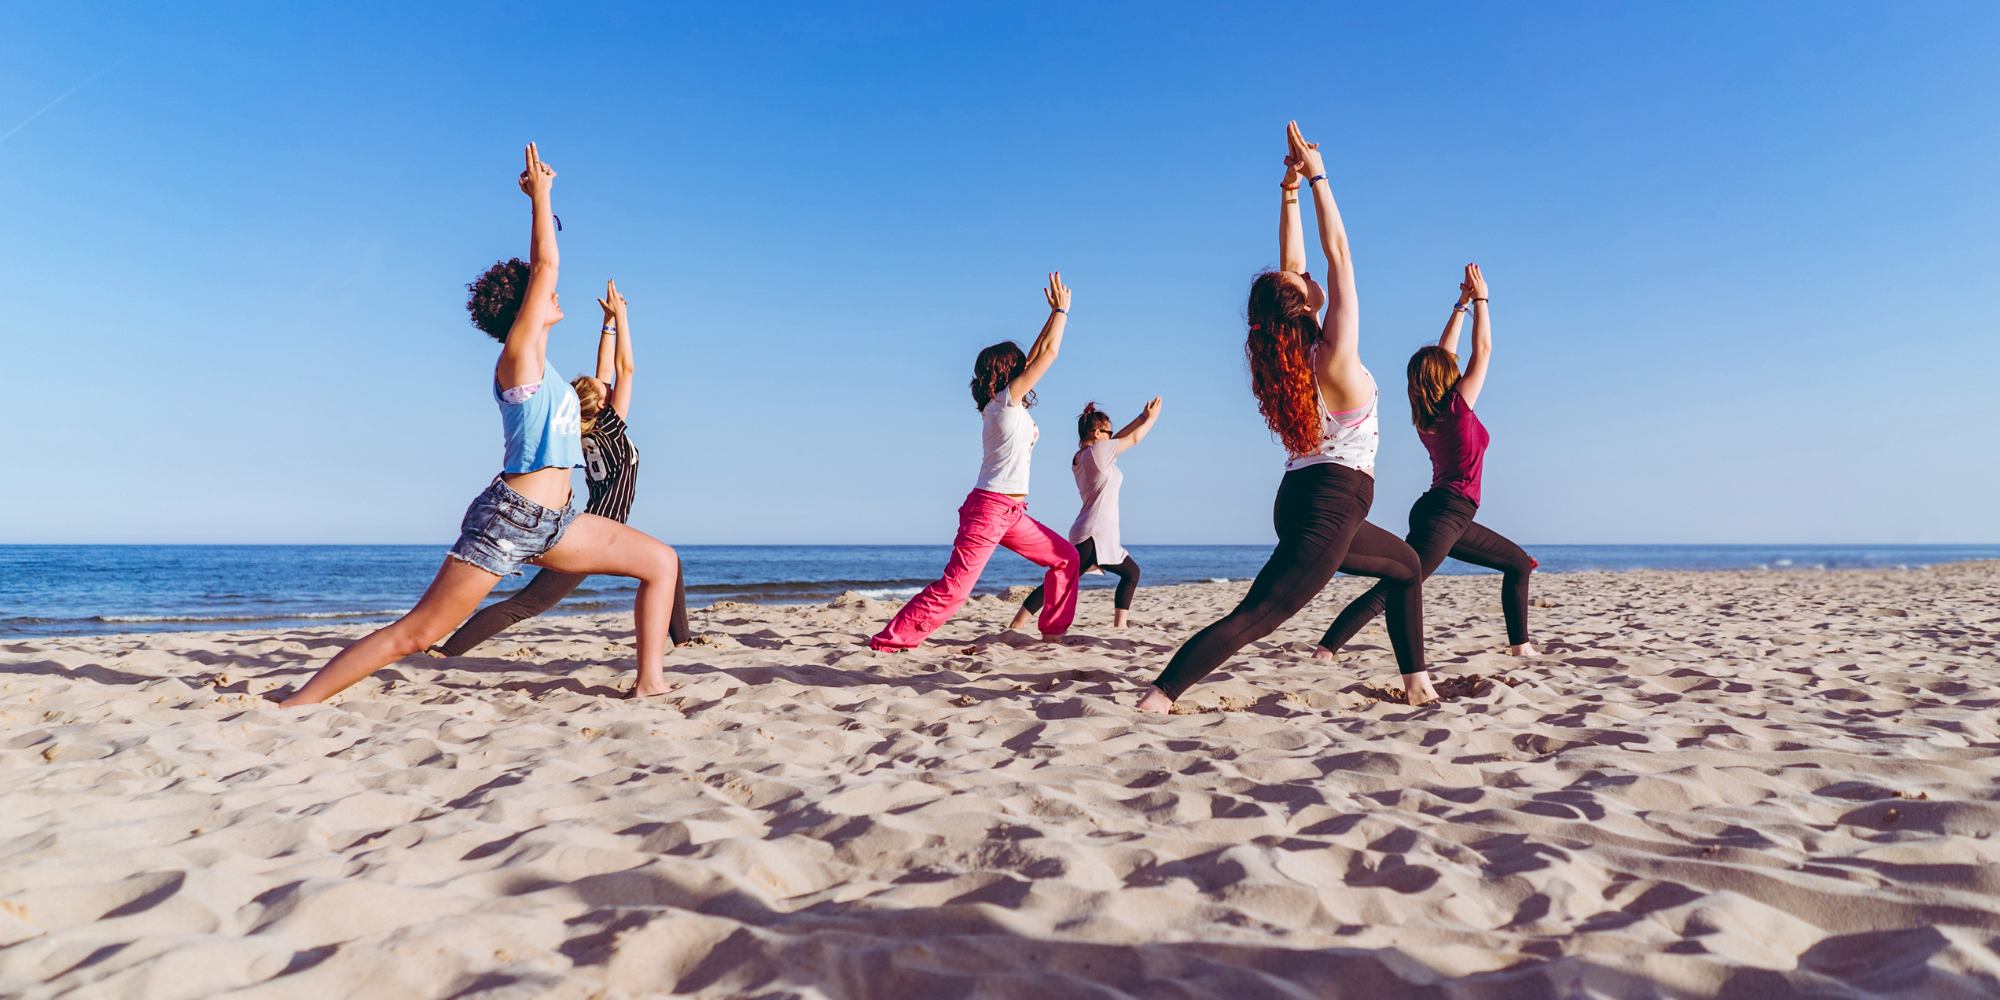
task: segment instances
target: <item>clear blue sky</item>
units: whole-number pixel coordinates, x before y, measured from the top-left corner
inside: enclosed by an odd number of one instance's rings
[[[1042,388],[1033,513],[1064,528],[1078,505],[1066,465],[1074,413],[1093,398],[1123,422],[1153,393],[1167,398],[1155,436],[1124,458],[1127,542],[1265,542],[1283,454],[1256,417],[1240,352],[1246,281],[1275,260],[1274,190],[1288,117],[1322,143],[1358,256],[1364,357],[1386,389],[1375,521],[1398,532],[1429,471],[1400,399],[1403,363],[1444,321],[1461,264],[1477,259],[1491,279],[1498,350],[1480,412],[1493,433],[1481,519],[1522,542],[1995,542],[1997,309],[2000,292],[2000,6],[1989,4],[1532,4],[695,6],[554,4],[6,5],[0,16],[0,266],[2,542],[445,542],[499,463],[499,424],[488,390],[494,345],[465,322],[464,285],[492,260],[526,253],[527,202],[512,186],[527,139],[556,167],[567,322],[555,329],[551,357],[571,375],[591,367],[601,281],[614,275],[631,300],[641,369],[631,423],[644,457],[634,524],[672,542],[946,542],[979,461],[979,422],[964,384],[979,347],[1037,331],[1042,273],[1059,267],[1077,292],[1068,343]]]

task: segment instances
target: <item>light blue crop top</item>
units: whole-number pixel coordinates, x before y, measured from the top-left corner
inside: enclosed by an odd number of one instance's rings
[[[496,380],[492,389],[501,414],[504,439],[503,474],[532,472],[547,467],[571,468],[583,466],[585,461],[580,438],[580,402],[572,387],[554,376],[546,358],[543,378],[535,392],[519,403],[508,402]]]

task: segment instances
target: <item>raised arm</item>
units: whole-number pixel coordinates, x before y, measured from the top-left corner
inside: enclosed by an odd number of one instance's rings
[[[1281,182],[1281,210],[1279,231],[1281,247],[1280,270],[1303,274],[1308,268],[1299,207],[1299,191],[1303,177],[1298,172],[1299,166],[1289,154],[1285,161],[1286,172]]]
[[[1061,281],[1059,272],[1050,273],[1045,295],[1050,309],[1050,314],[1028,354],[1026,367],[1008,386],[1010,401],[1018,406],[1052,364],[1059,352],[1068,314],[1071,292]]]
[[[551,193],[555,171],[540,161],[534,142],[526,147],[526,168],[519,177],[520,189],[531,198],[532,217],[529,283],[494,372],[502,389],[540,382],[545,366],[547,329],[562,317],[555,298],[559,265]]]
[[[1318,359],[1319,377],[1327,393],[1327,404],[1337,411],[1357,408],[1368,403],[1369,383],[1358,354],[1358,302],[1352,256],[1341,216],[1325,175],[1323,160],[1316,144],[1305,142],[1295,122],[1287,125],[1292,157],[1305,174],[1313,195],[1320,240],[1328,262],[1325,315],[1322,321],[1322,346]]]
[[[1466,268],[1466,284],[1469,291],[1474,315],[1471,353],[1464,372],[1457,384],[1457,390],[1469,408],[1474,406],[1487,375],[1491,350],[1491,335],[1487,285],[1477,264],[1468,264]]]
[[[597,379],[613,386],[608,404],[623,419],[628,419],[635,370],[632,337],[626,300],[615,287],[615,282],[608,280],[606,296],[598,301],[605,314],[606,325],[615,329],[615,351],[615,361],[609,345],[601,338],[599,350]],[[615,383],[611,380],[615,370]]]
[[[1113,436],[1113,440],[1119,442],[1119,453],[1138,444],[1146,435],[1157,419],[1162,403],[1161,397],[1155,396],[1143,409],[1141,415]]]
[[[1460,294],[1437,345],[1456,356],[1458,341],[1463,317],[1469,310],[1466,305],[1473,295],[1470,279],[1461,282]]]
[[[610,303],[612,284],[607,280],[607,297],[597,300],[603,312],[603,316],[594,377],[608,386],[615,380],[615,361],[621,328],[615,306]]]

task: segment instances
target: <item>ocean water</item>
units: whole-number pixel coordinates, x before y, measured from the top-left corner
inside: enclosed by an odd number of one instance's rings
[[[120,546],[0,545],[0,635],[35,636],[265,628],[391,620],[409,608],[436,572],[447,546]],[[907,597],[938,576],[949,546],[720,546],[682,545],[691,608],[727,599],[763,603],[819,603],[850,589],[887,601]],[[1528,545],[1544,572],[1708,569],[1916,568],[1942,562],[2000,558],[2000,545],[1922,546],[1760,546]],[[1269,555],[1270,546],[1145,545],[1128,547],[1143,569],[1142,586],[1251,578]],[[634,584],[619,577],[593,577],[556,610],[576,614],[630,609]],[[1004,549],[988,565],[978,592],[998,593],[1013,585],[1040,583],[1041,571]],[[527,581],[523,576],[502,581],[491,600],[502,599]],[[1449,560],[1439,572],[1450,574],[1488,572]],[[1085,576],[1085,588],[1112,587],[1114,576]]]

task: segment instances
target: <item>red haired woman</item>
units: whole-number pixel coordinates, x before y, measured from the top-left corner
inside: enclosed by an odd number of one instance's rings
[[[959,527],[944,575],[913,597],[869,644],[879,652],[915,648],[963,606],[996,547],[1004,546],[1045,569],[1045,600],[1038,625],[1045,639],[1056,639],[1067,630],[1074,617],[1080,566],[1077,549],[1061,535],[1026,515],[1031,454],[1040,433],[1028,410],[1034,403],[1033,388],[1058,357],[1072,292],[1051,272],[1045,294],[1050,311],[1041,331],[1028,353],[1010,340],[987,347],[977,356],[970,390],[983,419],[983,460],[979,479],[959,511]]]
[[[1377,388],[1358,355],[1358,306],[1351,253],[1316,144],[1306,143],[1292,122],[1281,206],[1281,268],[1255,278],[1248,299],[1246,352],[1260,412],[1290,454],[1273,511],[1279,543],[1238,607],[1185,643],[1137,706],[1143,711],[1167,713],[1177,697],[1249,643],[1270,633],[1313,599],[1338,571],[1380,578],[1387,593],[1387,624],[1409,703],[1421,704],[1436,697],[1422,660],[1421,564],[1409,544],[1365,520],[1372,504],[1374,459],[1378,444]],[[1297,195],[1301,174],[1313,192],[1321,243],[1329,262],[1330,287],[1323,288],[1308,274]]]
[[[1486,281],[1477,264],[1467,264],[1457,304],[1437,345],[1422,347],[1412,356],[1407,371],[1412,420],[1433,461],[1433,485],[1410,509],[1408,542],[1417,553],[1426,579],[1447,557],[1503,572],[1502,606],[1513,656],[1537,656],[1529,637],[1527,621],[1530,576],[1537,563],[1523,549],[1498,533],[1473,521],[1480,501],[1484,453],[1491,437],[1473,410],[1487,376],[1492,345]],[[1384,582],[1350,603],[1326,632],[1314,657],[1328,659],[1384,608],[1390,590]],[[1458,370],[1456,349],[1464,313],[1474,314],[1472,350],[1463,374]]]

